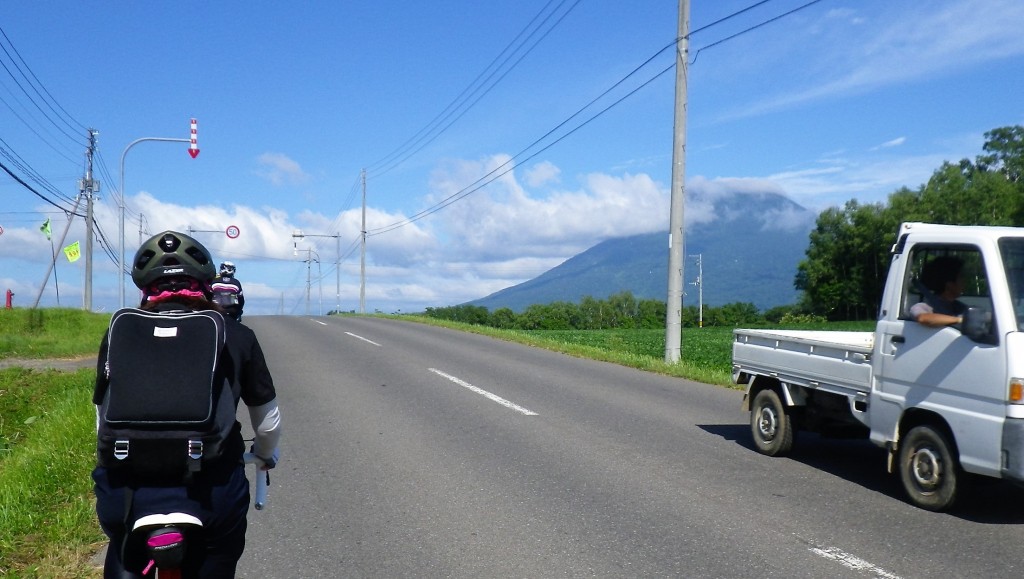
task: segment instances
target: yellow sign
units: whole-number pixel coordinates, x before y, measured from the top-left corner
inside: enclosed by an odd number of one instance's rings
[[[81,254],[80,251],[80,246],[78,240],[72,244],[68,246],[63,248],[64,253],[69,262],[73,263],[79,259]]]

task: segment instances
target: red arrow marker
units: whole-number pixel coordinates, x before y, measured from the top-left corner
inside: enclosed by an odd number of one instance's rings
[[[200,151],[197,145],[197,120],[192,117],[191,122],[190,133],[191,131],[189,153],[191,158],[195,159],[198,155]]]

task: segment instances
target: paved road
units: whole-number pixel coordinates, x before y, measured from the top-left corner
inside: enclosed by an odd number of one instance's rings
[[[260,337],[276,380],[285,424],[282,466],[274,471],[269,510],[250,513],[249,546],[240,569],[240,577],[762,577],[810,578],[1015,577],[1022,573],[1018,546],[1024,543],[1024,493],[1001,483],[983,486],[956,514],[931,514],[904,503],[897,481],[885,474],[883,454],[866,442],[800,439],[795,457],[775,460],[752,451],[739,392],[571,357],[478,336],[394,320],[354,318],[250,317],[246,321]]]
[[[80,369],[95,369],[96,365],[96,355],[71,358],[37,359],[19,358],[8,358],[0,359],[0,369],[15,367],[20,367],[37,370],[45,370],[74,371]]]

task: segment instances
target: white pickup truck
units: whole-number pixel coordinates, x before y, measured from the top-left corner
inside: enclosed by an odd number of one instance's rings
[[[745,408],[751,412],[751,431],[758,451],[773,456],[790,452],[797,431],[811,431],[827,436],[868,438],[888,451],[888,471],[897,470],[910,501],[925,509],[938,511],[951,508],[971,474],[1024,482],[1024,228],[965,226],[903,223],[898,234],[874,332],[812,331],[736,329],[733,346],[733,382],[746,385]],[[956,260],[960,267],[961,323],[934,328],[915,321],[910,308],[920,302],[933,304],[937,294],[920,280],[925,265],[942,255]]]

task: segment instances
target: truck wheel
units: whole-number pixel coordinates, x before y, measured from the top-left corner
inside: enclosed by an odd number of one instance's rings
[[[912,503],[924,509],[932,511],[941,511],[950,508],[957,498],[962,479],[958,462],[951,452],[952,446],[944,433],[928,425],[913,427],[905,436],[899,445],[899,465],[900,475],[904,489]]]
[[[754,398],[751,413],[751,429],[755,445],[760,452],[769,456],[777,456],[786,454],[792,449],[794,441],[794,431],[791,418],[777,393],[769,388],[759,392]]]

